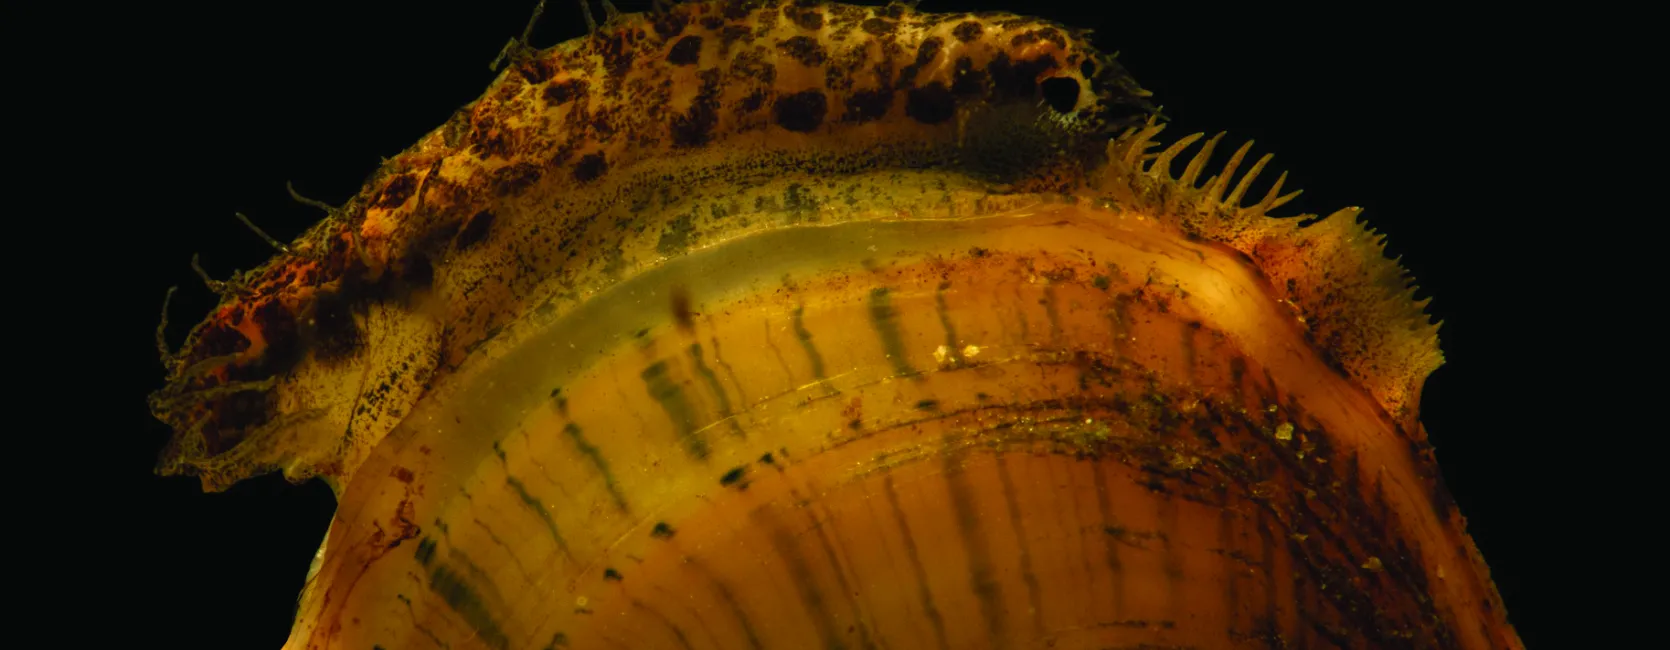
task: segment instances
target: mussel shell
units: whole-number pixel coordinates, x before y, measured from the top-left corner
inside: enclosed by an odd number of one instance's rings
[[[1070,29],[1012,16],[730,1],[613,19],[588,38],[519,57],[482,100],[386,166],[349,205],[291,246],[298,254],[257,271],[194,335],[152,407],[179,430],[161,469],[199,474],[211,489],[268,469],[333,480],[341,505],[303,596],[289,647],[1327,647],[1513,647],[1518,643],[1435,469],[1415,412],[1421,382],[1442,357],[1410,286],[1350,210],[1303,228],[1265,215],[1287,198],[1242,196],[1258,168],[1230,183],[1244,149],[1223,168],[1184,141],[1158,152],[1146,93]],[[874,90],[866,71],[843,62],[879,56]]]

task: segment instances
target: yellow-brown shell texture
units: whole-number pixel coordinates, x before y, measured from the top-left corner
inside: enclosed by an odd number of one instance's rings
[[[1267,159],[1212,158],[1219,138],[1160,146],[1149,95],[1075,29],[1009,14],[919,13],[909,8],[757,1],[678,4],[649,14],[613,16],[590,35],[543,51],[522,50],[482,97],[383,166],[358,195],[265,266],[228,284],[222,304],[192,332],[152,410],[177,430],[158,469],[198,475],[211,491],[269,470],[331,481],[340,505],[301,598],[288,648],[1515,648],[1521,646],[1439,475],[1416,413],[1422,381],[1441,362],[1435,334],[1403,273],[1349,209],[1310,223],[1265,214],[1292,196],[1249,189]]]

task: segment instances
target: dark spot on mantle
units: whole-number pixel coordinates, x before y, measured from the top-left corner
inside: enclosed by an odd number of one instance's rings
[[[953,35],[961,42],[966,43],[979,38],[983,33],[983,27],[977,21],[964,21],[957,26],[953,31]]]
[[[403,204],[412,196],[418,185],[416,178],[411,174],[403,174],[392,179],[383,190],[380,197],[375,204],[375,207],[384,208],[394,208]]]
[[[524,61],[517,69],[529,85],[541,84],[547,81],[554,71],[552,59],[544,57],[534,57]]]
[[[602,35],[594,38],[593,42],[596,50],[603,58],[605,73],[605,94],[611,97],[618,95],[627,74],[631,69],[634,58],[634,49],[630,39],[630,30],[619,33]]]
[[[1057,67],[1057,62],[1052,55],[1043,55],[1029,60],[1014,62],[1005,53],[999,52],[987,67],[995,89],[999,95],[1009,99],[1032,99],[1037,87],[1037,78],[1044,73]]]
[[[309,344],[319,358],[328,362],[344,359],[360,348],[365,339],[356,320],[348,297],[337,291],[322,291],[316,295],[308,322]]]
[[[801,133],[813,131],[821,125],[827,112],[827,98],[821,91],[813,89],[780,97],[774,105],[775,118],[778,125],[787,130]]]
[[[736,486],[740,489],[746,489],[746,483],[738,485],[742,480],[746,472],[746,466],[737,466],[726,472],[720,479],[720,485],[726,487]]]
[[[595,180],[607,171],[607,163],[603,152],[594,152],[581,157],[574,167],[574,178],[583,183]]]
[[[740,25],[725,25],[720,31],[721,45],[720,49],[721,53],[729,52],[732,46],[739,41],[746,43],[751,43],[755,38],[752,30]]]
[[[955,99],[950,90],[942,83],[937,81],[923,87],[914,88],[909,91],[906,107],[907,115],[919,122],[926,124],[938,124],[948,121],[955,113]]]
[[[939,52],[943,45],[942,39],[935,37],[931,37],[924,40],[920,45],[914,62],[920,67],[930,64]]]
[[[807,30],[817,30],[822,28],[824,24],[824,15],[815,8],[804,8],[789,7],[784,9],[785,15],[800,28]]]
[[[718,69],[708,69],[700,73],[701,87],[690,108],[684,113],[674,116],[670,124],[670,133],[674,147],[692,147],[704,145],[710,140],[713,129],[718,121],[718,112],[720,105],[718,99],[721,89],[721,75]]]
[[[850,94],[845,101],[846,110],[842,118],[844,121],[861,123],[879,119],[885,115],[891,104],[893,92],[887,88],[856,91]]]
[[[756,111],[762,107],[767,96],[765,90],[757,90],[752,93],[738,102],[737,111],[739,115],[745,115]]]
[[[490,233],[496,217],[492,212],[483,210],[473,216],[458,234],[455,246],[456,250],[465,250],[485,240]]]
[[[576,79],[552,83],[545,88],[544,95],[547,104],[553,106],[560,105],[585,95],[587,85],[585,81]]]
[[[951,90],[956,97],[983,97],[989,84],[989,77],[984,70],[975,69],[970,58],[965,56],[959,58],[955,65]]]
[[[689,20],[685,12],[676,10],[669,10],[661,13],[655,17],[653,27],[657,35],[664,40],[669,39],[683,32],[687,25]]]
[[[303,350],[297,321],[294,314],[277,300],[269,300],[259,304],[251,314],[251,320],[260,327],[261,337],[267,346],[258,364],[259,375],[270,375],[287,371],[300,360]],[[357,325],[350,317],[347,323],[357,335]],[[341,308],[345,315],[349,308],[345,303]]]
[[[700,36],[684,36],[670,48],[667,57],[667,61],[676,65],[694,65],[698,62],[703,40]]]
[[[827,60],[827,55],[823,47],[816,39],[809,36],[796,36],[779,42],[779,47],[795,60],[809,67],[819,67]]]
[[[1042,93],[1046,101],[1057,113],[1071,113],[1076,107],[1080,92],[1080,85],[1077,80],[1069,77],[1053,77],[1043,81],[1041,88]]]
[[[250,341],[238,330],[224,323],[215,323],[204,330],[197,336],[193,345],[193,353],[188,359],[194,362],[213,357],[239,353],[250,347]]]
[[[433,286],[434,274],[433,263],[427,255],[406,255],[396,269],[396,285],[391,297],[402,301],[415,292],[427,290]]]
[[[539,180],[541,173],[539,166],[524,162],[502,168],[494,174],[493,184],[495,193],[502,197],[520,193],[531,187]]]

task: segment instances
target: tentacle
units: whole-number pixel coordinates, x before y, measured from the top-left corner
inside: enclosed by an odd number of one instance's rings
[[[1208,162],[1216,146],[1225,135],[1223,131],[1208,140],[1201,149],[1190,161],[1183,174],[1179,179],[1179,183],[1187,187],[1194,188],[1198,176]]]
[[[166,340],[166,331],[168,324],[169,307],[173,296],[178,289],[177,285],[168,287],[162,307],[160,321],[155,331],[155,342],[159,355],[159,359],[164,367],[171,369],[176,359],[176,354],[170,350]]]
[[[1151,174],[1159,174],[1169,181],[1172,177],[1170,167],[1175,157],[1196,141],[1203,137],[1204,133],[1195,133],[1180,139],[1162,152],[1149,166],[1146,170]]]
[[[253,223],[247,216],[240,212],[235,212],[235,217],[239,219],[242,223],[281,254],[286,255],[291,254],[291,249],[286,245],[269,235]]]

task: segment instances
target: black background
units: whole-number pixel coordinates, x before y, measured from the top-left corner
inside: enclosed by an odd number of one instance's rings
[[[63,200],[96,199],[99,215],[44,214],[45,228],[87,238],[62,278],[72,294],[98,300],[98,399],[76,403],[93,423],[100,457],[111,461],[97,511],[119,516],[121,551],[97,584],[134,619],[122,634],[174,647],[275,648],[284,640],[307,565],[329,521],[333,499],[321,483],[293,487],[274,475],[244,482],[222,494],[203,494],[193,478],[156,478],[149,471],[169,432],[146,412],[145,395],[162,384],[151,335],[165,289],[178,284],[169,339],[175,345],[214,301],[187,266],[193,252],[216,277],[261,264],[272,252],[231,216],[241,210],[279,239],[289,240],[322,216],[286,198],[285,180],[305,195],[336,204],[354,194],[367,174],[478,96],[494,76],[487,66],[506,39],[520,32],[533,2],[415,4],[388,0],[351,3],[306,0],[280,3],[225,3],[211,8],[126,5],[91,17],[100,38],[69,49],[96,63],[57,81],[82,99],[72,108],[106,128],[92,136],[102,155],[90,172],[112,180],[64,190]],[[1554,499],[1559,452],[1550,442],[1579,428],[1584,400],[1549,400],[1546,284],[1526,259],[1562,237],[1535,226],[1559,208],[1530,198],[1560,184],[1528,134],[1550,105],[1525,98],[1552,63],[1529,73],[1507,30],[1488,18],[1387,9],[1242,11],[1135,3],[1115,8],[1098,3],[928,0],[927,11],[1005,9],[1096,29],[1099,46],[1114,52],[1172,118],[1167,140],[1192,132],[1227,130],[1230,146],[1252,137],[1305,193],[1286,213],[1323,212],[1358,204],[1431,297],[1448,361],[1427,384],[1421,408],[1445,475],[1523,638],[1532,648],[1554,635],[1558,599],[1544,586],[1580,569],[1549,558],[1554,544],[1539,513]],[[531,40],[546,47],[583,32],[576,4],[554,0]],[[648,2],[622,2],[623,11],[642,10]]]

